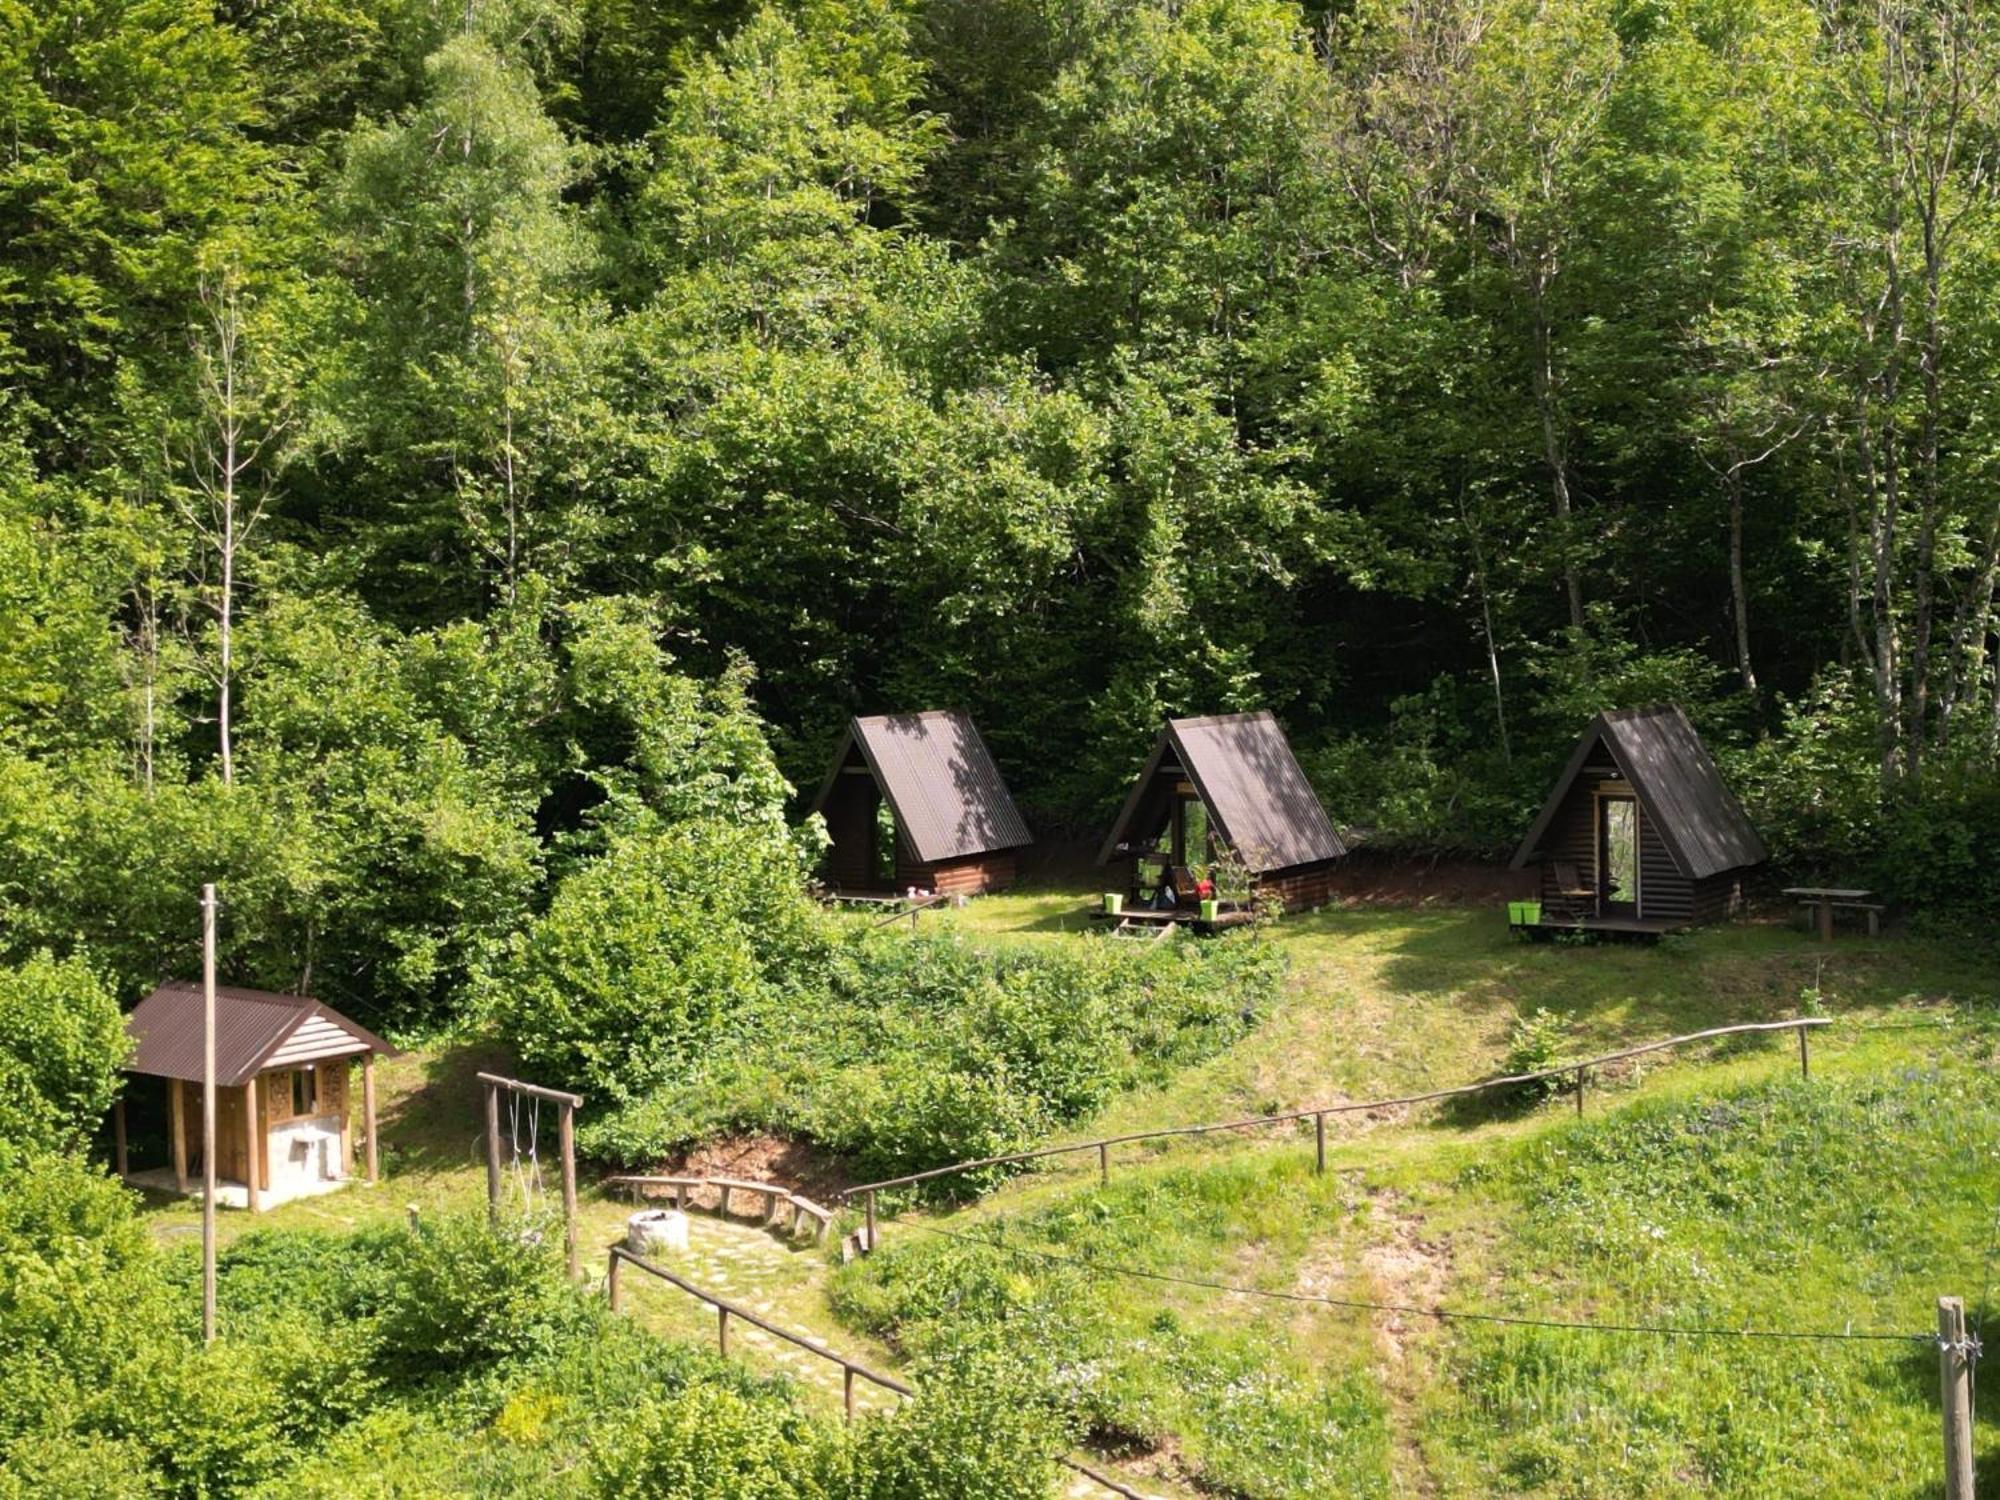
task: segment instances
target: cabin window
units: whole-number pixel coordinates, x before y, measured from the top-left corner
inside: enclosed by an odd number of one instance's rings
[[[320,1113],[319,1082],[316,1069],[295,1069],[268,1074],[269,1113],[274,1119],[283,1120],[314,1117]]]

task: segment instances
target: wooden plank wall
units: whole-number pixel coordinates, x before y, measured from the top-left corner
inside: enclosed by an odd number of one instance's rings
[[[899,889],[914,887],[948,896],[981,894],[1002,889],[1013,884],[1019,874],[1016,854],[1013,850],[999,851],[957,860],[926,864],[909,859],[906,852],[899,849],[897,876]]]
[[[874,880],[872,862],[877,808],[881,793],[871,777],[842,775],[823,810],[832,842],[826,860],[827,879],[843,890],[869,890],[879,883]]]

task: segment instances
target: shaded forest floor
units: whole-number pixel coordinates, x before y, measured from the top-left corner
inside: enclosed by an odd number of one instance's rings
[[[1407,1495],[1685,1493],[1925,1493],[1935,1420],[1935,1359],[1814,1347],[1779,1370],[1729,1348],[1575,1345],[1575,1336],[1528,1336],[1088,1274],[931,1235],[994,1232],[1073,1256],[1273,1290],[1406,1305],[1499,1309],[1595,1320],[1624,1315],[1788,1325],[1929,1325],[1930,1297],[1955,1291],[1983,1310],[1996,1173],[1990,1022],[1999,986],[1989,953],[1905,933],[1818,946],[1794,927],[1756,920],[1643,947],[1524,945],[1487,906],[1343,907],[1288,917],[1268,932],[1292,964],[1280,1006],[1238,1046],[1153,1091],[1119,1099],[1076,1138],[1440,1088],[1495,1072],[1514,1016],[1543,1006],[1563,1016],[1568,1057],[1725,1023],[1793,1017],[1813,989],[1839,1024],[1815,1039],[1812,1082],[1801,1086],[1789,1040],[1665,1055],[1593,1083],[1585,1122],[1561,1099],[1522,1112],[1391,1110],[1335,1118],[1326,1177],[1314,1177],[1309,1130],[1122,1148],[1102,1189],[1093,1156],[1056,1160],[969,1207],[888,1222],[881,1256],[842,1271],[831,1247],[789,1249],[755,1226],[695,1218],[690,1278],[885,1369],[917,1343],[951,1336],[912,1288],[1002,1274],[1004,1295],[1089,1367],[1098,1444],[1148,1493],[1289,1496],[1342,1491]],[[337,1228],[484,1203],[477,1070],[503,1060],[474,1047],[404,1056],[382,1070],[386,1182],[276,1209],[261,1224]],[[921,919],[993,943],[1085,942],[1086,894],[1074,888],[1023,891]],[[838,1372],[758,1334],[738,1334],[732,1349],[764,1371],[794,1373],[823,1409],[838,1409]],[[645,1285],[630,1306],[660,1331],[713,1340],[714,1315],[665,1285]],[[581,1242],[593,1276],[631,1205],[586,1187]],[[1828,1422],[1841,1436],[1774,1457],[1787,1424]],[[193,1233],[195,1211],[163,1202],[152,1214],[161,1235]],[[225,1238],[254,1227],[248,1215],[224,1214]],[[529,1201],[510,1173],[509,1213]]]

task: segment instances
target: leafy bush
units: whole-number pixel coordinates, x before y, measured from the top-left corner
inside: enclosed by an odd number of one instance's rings
[[[1274,947],[1254,940],[1151,949],[1101,943],[991,950],[954,938],[850,931],[828,951],[817,989],[795,988],[698,1058],[689,1057],[686,1076],[582,1130],[586,1148],[620,1161],[639,1164],[725,1129],[757,1129],[809,1138],[851,1159],[858,1172],[887,1176],[1024,1148],[1129,1089],[1219,1051],[1244,1033],[1271,1000],[1282,964]],[[973,1176],[943,1188],[978,1187],[984,1179]]]
[[[513,940],[507,960],[485,982],[486,1007],[523,1060],[541,1076],[564,1080],[609,1103],[629,1103],[657,1087],[791,993],[823,946],[822,923],[804,896],[800,852],[781,832],[704,817],[669,826],[648,820],[564,880],[548,913]]]
[[[118,1007],[102,977],[81,956],[58,960],[43,950],[13,968],[0,968],[0,1163],[12,1152],[31,1148],[57,1149],[77,1143],[95,1129],[117,1094],[119,1068],[129,1056],[131,1045]]]
[[[1501,1066],[1502,1076],[1544,1072],[1562,1061],[1567,1041],[1565,1018],[1539,1006],[1529,1014],[1517,1014],[1510,1024],[1506,1051]],[[1561,1091],[1566,1084],[1559,1076],[1513,1086],[1514,1097],[1528,1099],[1546,1098]]]

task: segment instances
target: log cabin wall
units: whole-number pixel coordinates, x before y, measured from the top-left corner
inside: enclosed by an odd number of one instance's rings
[[[1542,900],[1555,902],[1560,885],[1554,868],[1558,862],[1569,862],[1587,885],[1598,886],[1597,809],[1598,789],[1607,782],[1622,780],[1616,768],[1607,762],[1587,764],[1576,779],[1542,838],[1543,857],[1540,867]],[[1638,916],[1643,920],[1680,922],[1708,919],[1699,911],[1695,884],[1680,872],[1655,823],[1642,807],[1639,814],[1639,885]]]
[[[1255,888],[1259,898],[1279,900],[1287,911],[1314,910],[1327,904],[1332,899],[1337,865],[1335,861],[1324,862],[1265,873],[1257,878]]]

